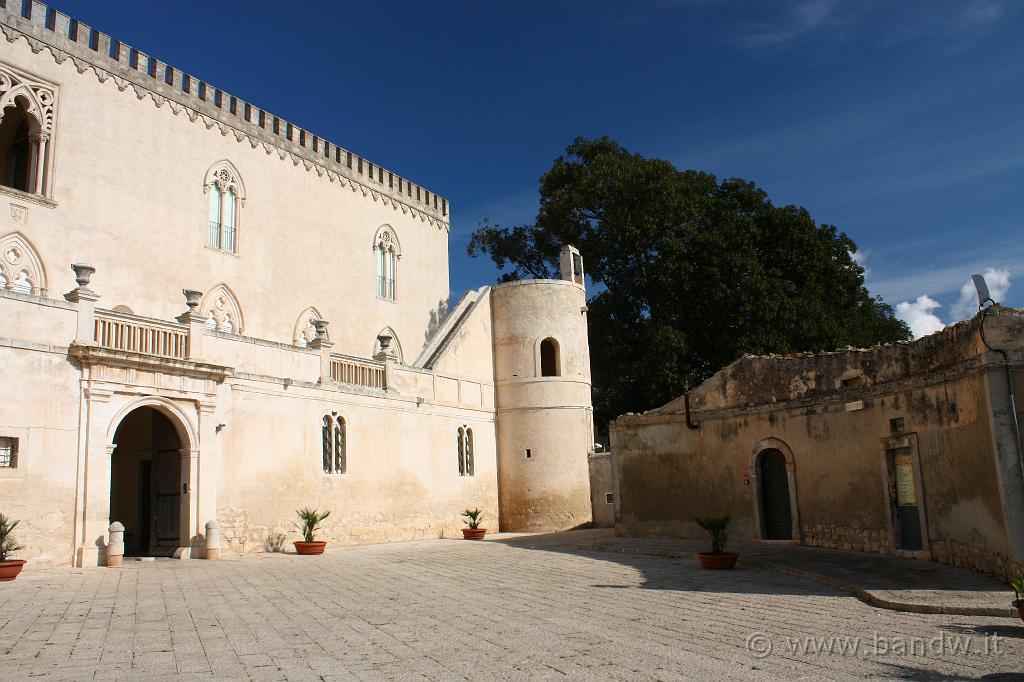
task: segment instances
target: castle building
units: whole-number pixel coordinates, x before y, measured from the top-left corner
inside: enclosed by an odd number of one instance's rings
[[[31,565],[104,565],[112,523],[123,524],[126,553],[190,556],[275,548],[295,537],[295,509],[306,506],[331,510],[320,537],[343,544],[457,535],[463,509],[479,507],[491,530],[557,530],[587,524],[591,518],[588,464],[593,438],[583,261],[570,245],[561,253],[561,279],[514,282],[473,290],[449,310],[448,241],[451,207],[441,195],[38,2],[0,1],[0,455],[0,513],[21,521],[19,536]]]

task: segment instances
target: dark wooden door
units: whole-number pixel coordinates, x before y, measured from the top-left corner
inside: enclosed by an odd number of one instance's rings
[[[894,525],[896,546],[900,549],[914,551],[923,549],[923,537],[919,501],[920,493],[916,478],[913,453],[909,447],[889,451],[890,487],[894,513],[896,517]]]
[[[171,552],[180,545],[180,528],[181,472],[180,455],[178,450],[161,450],[154,453],[153,466],[153,516],[152,520],[154,532],[150,536],[156,540],[150,547],[156,555]]]
[[[785,457],[779,450],[767,450],[759,457],[759,477],[762,499],[762,510],[765,538],[775,540],[792,540],[792,515],[790,505],[789,483]]]

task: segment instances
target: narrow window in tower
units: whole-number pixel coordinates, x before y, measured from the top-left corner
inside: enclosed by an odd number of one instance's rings
[[[475,471],[474,450],[474,441],[472,428],[467,428],[466,433],[466,446],[465,450],[466,454],[465,459],[465,471],[467,476],[474,476]]]
[[[530,448],[526,448],[528,449],[525,449],[525,458],[527,459],[531,459],[532,457],[532,452]]]
[[[541,376],[560,376],[560,367],[559,346],[557,341],[552,338],[545,338],[540,345],[540,356]]]

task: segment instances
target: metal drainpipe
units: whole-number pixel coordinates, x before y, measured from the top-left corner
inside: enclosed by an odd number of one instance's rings
[[[1020,438],[1020,429],[1015,402],[1015,398],[1009,360],[1006,351],[994,348],[989,345],[985,337],[984,328],[984,324],[990,307],[983,310],[980,328],[980,337],[983,343],[988,350],[999,354],[1003,360],[1003,364],[1007,382],[1007,388],[1012,414],[1017,455],[1022,477],[1024,477],[1024,454],[1022,454],[1022,448]]]

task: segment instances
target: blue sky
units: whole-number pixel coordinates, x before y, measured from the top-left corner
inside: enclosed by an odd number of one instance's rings
[[[64,12],[437,191],[452,202],[451,261],[453,294],[491,282],[498,275],[488,260],[466,257],[464,244],[481,219],[506,224],[529,222],[536,213],[538,176],[576,135],[608,135],[632,150],[689,168],[754,180],[779,204],[803,204],[819,222],[836,224],[859,244],[870,290],[899,308],[920,334],[972,312],[960,289],[972,273],[988,271],[994,293],[1006,304],[1024,306],[1024,3],[1007,0],[901,2],[821,0],[657,0],[650,2],[402,2],[374,3],[186,2],[157,5],[90,0],[54,2]]]

